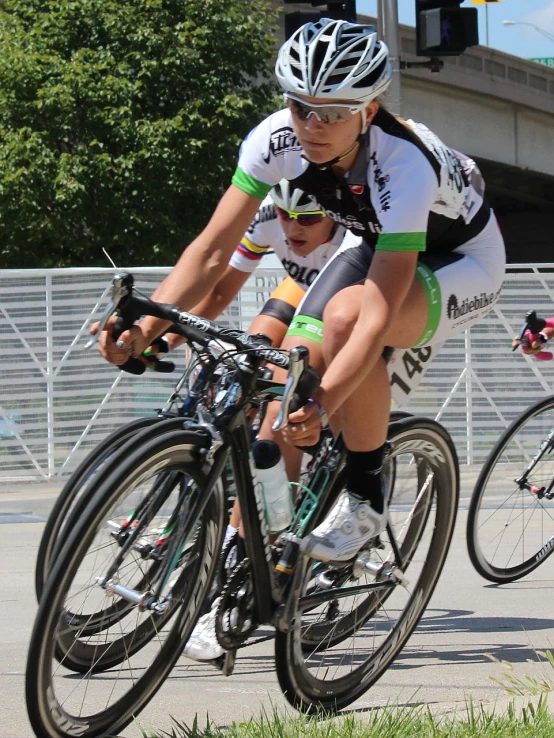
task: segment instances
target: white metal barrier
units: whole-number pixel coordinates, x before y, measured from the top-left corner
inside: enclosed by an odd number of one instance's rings
[[[102,360],[95,350],[85,351],[89,322],[102,312],[113,273],[112,269],[67,269],[59,270],[0,270],[0,482],[63,478],[101,438],[130,419],[154,412],[166,400],[175,379],[172,375],[146,374],[139,378],[119,372]],[[452,434],[462,463],[481,464],[501,430],[529,404],[553,390],[554,362],[540,362],[510,351],[510,343],[528,309],[535,308],[541,314],[554,314],[554,264],[510,267],[500,299],[484,321],[456,339],[447,342],[427,373],[406,409],[441,420]],[[283,275],[282,269],[257,270],[223,318],[233,326],[245,328]],[[139,287],[148,295],[169,269],[132,269]]]

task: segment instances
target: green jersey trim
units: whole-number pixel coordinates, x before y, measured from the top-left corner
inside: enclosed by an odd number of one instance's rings
[[[321,344],[323,340],[323,321],[317,319],[313,317],[301,315],[300,314],[293,317],[292,321],[288,330],[286,336],[294,336],[305,339],[308,339],[316,343]]]
[[[426,295],[428,304],[428,317],[427,324],[422,335],[414,347],[422,347],[428,344],[436,333],[439,326],[441,315],[441,291],[439,282],[433,271],[426,265],[422,263],[418,263],[416,270],[416,275],[422,285]]]
[[[232,179],[232,183],[247,194],[263,200],[271,190],[272,186],[262,182],[245,173],[239,168],[237,167]]]
[[[398,251],[425,251],[426,247],[426,232],[420,233],[398,233],[380,234],[377,242],[375,246],[375,250]]]

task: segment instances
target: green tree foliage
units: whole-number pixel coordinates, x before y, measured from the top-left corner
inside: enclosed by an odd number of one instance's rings
[[[275,14],[266,0],[3,0],[0,12],[0,268],[108,265],[101,250],[104,246],[119,265],[173,264],[185,245],[204,227],[217,201],[230,182],[241,140],[260,119],[274,108],[271,61],[274,55]]]

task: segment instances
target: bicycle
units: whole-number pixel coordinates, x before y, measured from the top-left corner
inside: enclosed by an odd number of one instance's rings
[[[390,423],[385,476],[388,481],[389,521],[385,533],[351,562],[335,565],[312,561],[298,554],[299,539],[316,525],[344,486],[344,448],[340,436],[319,449],[303,486],[292,525],[271,546],[251,457],[248,415],[252,405],[279,397],[282,403],[276,426],[283,427],[294,399],[303,403],[318,386],[305,349],[282,352],[241,331],[226,329],[173,307],[137,298],[130,292],[115,306],[124,314],[126,304],[141,304],[141,312],[194,328],[236,346],[235,370],[214,381],[209,399],[193,421],[185,420],[180,430],[164,433],[144,444],[103,481],[69,535],[47,581],[31,638],[26,677],[27,709],[37,737],[99,736],[120,731],[142,710],[169,674],[192,630],[216,573],[226,519],[222,473],[230,455],[245,529],[246,557],[229,574],[221,596],[216,621],[218,639],[231,655],[250,643],[259,624],[275,627],[275,663],[279,682],[287,700],[299,710],[336,712],[354,701],[380,677],[402,648],[419,621],[435,587],[449,547],[456,515],[459,485],[456,451],[447,432],[436,421],[410,417]],[[94,625],[112,595],[129,604],[130,625],[116,623],[113,630],[133,636],[127,643],[125,679],[97,678],[94,667],[76,677],[55,660],[56,641],[81,633],[87,622],[72,622],[81,601]],[[273,382],[260,367],[266,361],[289,370],[285,385]],[[110,656],[106,633],[113,627],[108,617],[107,627],[93,634],[100,657]],[[134,649],[144,627],[156,628],[156,637]],[[152,532],[164,536],[164,549],[151,548]],[[145,567],[155,570],[147,589],[136,586],[144,580]],[[170,609],[172,614],[159,628],[154,623]],[[159,487],[155,479],[173,480]]]
[[[487,580],[499,584],[512,582],[530,573],[548,558],[554,550],[554,458],[552,454],[554,447],[554,397],[549,396],[534,403],[512,422],[494,445],[479,475],[470,501],[466,534],[469,557],[476,571]],[[520,332],[513,344],[514,350],[524,341],[528,331],[535,335],[544,329],[545,321],[530,311]]]
[[[54,559],[64,542],[64,526],[78,501],[77,518],[104,476],[109,459],[118,464],[132,447],[148,439],[148,435],[138,435],[152,426],[168,419],[192,417],[205,389],[210,372],[215,371],[215,365],[210,350],[209,339],[190,328],[174,326],[173,330],[187,337],[190,355],[186,368],[178,380],[165,405],[155,415],[135,419],[116,429],[91,450],[70,475],[59,494],[46,521],[36,558],[35,575],[35,591],[38,602],[41,598],[45,581]],[[127,362],[122,369],[136,375],[143,373],[146,367],[140,360],[134,359]],[[154,370],[166,373],[175,369],[173,362],[155,360]],[[166,422],[165,429],[176,429],[178,424]],[[118,330],[122,332],[124,325],[120,323]],[[123,448],[132,438],[133,443]]]

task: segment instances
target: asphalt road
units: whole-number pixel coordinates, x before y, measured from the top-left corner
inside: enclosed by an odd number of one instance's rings
[[[423,703],[441,711],[464,711],[469,697],[490,706],[506,704],[509,695],[491,679],[503,677],[504,669],[498,661],[506,660],[513,664],[516,675],[547,676],[554,682],[554,669],[538,665],[535,651],[553,648],[553,558],[522,581],[501,587],[488,584],[475,573],[468,559],[465,543],[466,504],[472,481],[466,477],[456,531],[445,569],[427,612],[405,649],[392,667],[351,709],[362,715],[370,709],[388,703],[410,704]],[[24,675],[28,640],[36,610],[33,586],[35,557],[42,530],[42,524],[57,493],[57,486],[16,487],[0,486],[0,583],[1,587],[0,672],[0,738],[29,738],[32,734],[26,715],[24,696]],[[288,710],[273,671],[272,645],[270,641],[241,651],[233,676],[225,678],[211,666],[204,666],[182,659],[160,691],[139,718],[144,727],[169,730],[171,725],[170,715],[190,725],[197,713],[200,726],[205,725],[206,715],[217,724],[224,725],[277,709]],[[126,729],[122,735],[126,738],[138,738],[141,734],[136,724]]]

